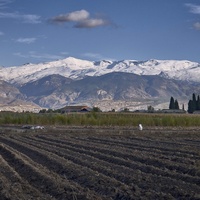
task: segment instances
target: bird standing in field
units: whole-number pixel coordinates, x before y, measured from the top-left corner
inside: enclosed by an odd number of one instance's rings
[[[143,129],[143,128],[142,124],[139,124],[138,127],[141,132]]]

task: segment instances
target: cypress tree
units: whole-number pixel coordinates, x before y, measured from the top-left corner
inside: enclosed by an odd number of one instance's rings
[[[175,100],[174,105],[174,109],[179,109],[179,105],[177,100]]]
[[[198,94],[197,100],[197,104],[196,109],[199,110],[200,110],[200,96]]]
[[[196,101],[196,96],[194,92],[193,94],[192,99],[195,103]]]
[[[169,109],[175,109],[175,102],[173,97],[171,97],[170,100]]]
[[[192,98],[194,109],[195,110],[197,110],[197,102],[195,93],[193,93]]]
[[[189,100],[188,105],[188,113],[193,113],[196,109],[196,102],[192,101],[194,100]]]

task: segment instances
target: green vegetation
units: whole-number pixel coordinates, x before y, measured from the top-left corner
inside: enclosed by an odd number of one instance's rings
[[[179,114],[171,114],[141,113],[135,113],[127,112],[129,113],[124,112],[120,113],[114,112],[105,113],[101,112],[75,113],[66,114],[54,113],[20,113],[4,112],[0,112],[0,124],[3,125],[7,124],[24,125],[28,124],[37,125],[82,125],[89,126],[87,125],[98,126],[138,126],[139,123],[141,123],[145,126],[179,126],[183,127],[198,126],[200,125],[200,119],[199,115]]]

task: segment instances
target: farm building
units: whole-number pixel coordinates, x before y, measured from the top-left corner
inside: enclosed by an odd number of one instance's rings
[[[61,110],[62,113],[77,112],[90,112],[92,109],[90,107],[86,106],[82,105],[84,106],[66,106],[63,108]]]
[[[164,113],[169,113],[182,114],[186,113],[186,111],[181,109],[164,109],[159,112]]]

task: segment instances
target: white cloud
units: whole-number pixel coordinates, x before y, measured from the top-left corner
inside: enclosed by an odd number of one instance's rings
[[[13,19],[17,20],[21,20],[25,23],[36,24],[41,23],[40,16],[31,14],[21,14],[17,12],[0,12],[0,18]],[[0,0],[0,9],[3,9],[7,7],[4,5],[6,5],[13,2],[15,0]]]
[[[36,24],[41,23],[40,17],[41,19],[41,17],[37,15],[33,15],[30,14],[26,15],[21,15],[22,20],[23,18],[24,23]]]
[[[16,12],[15,13],[1,12],[0,12],[0,18],[12,19],[21,20],[25,23],[36,24],[41,23],[40,18],[40,16],[36,15],[29,15],[31,14],[23,15]]]
[[[200,14],[200,5],[198,5],[187,3],[189,4],[184,4],[188,7],[189,7],[191,13],[196,14]],[[200,30],[200,22],[197,22],[193,24],[193,28],[197,30]]]
[[[80,21],[87,19],[89,17],[89,13],[85,10],[81,10],[79,11],[75,11],[67,14],[63,14],[55,17],[53,18],[52,19],[53,22],[61,23],[66,22],[75,21],[73,22]]]
[[[200,14],[200,5],[198,5],[187,3],[189,4],[185,4],[186,6],[190,8],[190,12],[194,14]]]
[[[90,18],[90,13],[88,11],[84,10],[79,10],[81,11],[75,11],[70,13],[59,15],[54,17],[49,21],[57,23],[73,22],[76,22],[74,26],[74,27],[79,28],[94,28],[100,26],[104,26],[112,24],[109,21],[99,17],[100,18]]]
[[[196,30],[200,30],[200,22],[197,22],[193,24],[193,25]]]
[[[101,26],[109,25],[109,22],[105,20],[101,19],[87,19],[85,20],[80,22],[75,25],[76,28],[92,28],[96,27]]]
[[[34,43],[36,40],[36,38],[20,38],[16,40],[16,42],[29,44]]]
[[[0,18],[16,18],[17,17],[18,19],[19,15],[16,13],[12,13],[0,12]]]

